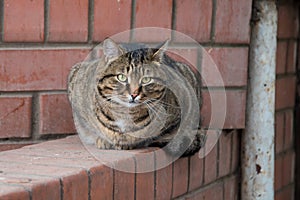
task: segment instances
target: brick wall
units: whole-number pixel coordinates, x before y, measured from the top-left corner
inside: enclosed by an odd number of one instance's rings
[[[278,44],[277,43],[276,75],[276,125],[275,148],[276,152],[275,161],[275,181],[276,199],[293,199],[295,190],[295,155],[294,114],[295,103],[296,85],[296,70],[297,52],[299,28],[299,7],[291,2],[287,1],[278,4],[278,33],[277,38]]]
[[[248,0],[156,0],[122,0],[118,1],[104,0],[60,0],[56,1],[20,0],[2,0],[0,4],[0,126],[0,150],[14,149],[26,145],[67,136],[75,133],[70,107],[66,95],[66,77],[72,65],[84,59],[92,48],[108,36],[133,28],[148,26],[155,26],[174,29],[190,36],[202,44],[214,60],[224,80],[227,98],[227,111],[223,134],[207,156],[201,160],[196,156],[178,160],[174,164],[163,169],[149,174],[126,174],[106,168],[84,166],[85,171],[66,171],[67,176],[56,174],[48,180],[56,192],[51,194],[66,198],[73,191],[77,191],[86,198],[101,194],[103,198],[113,195],[116,199],[124,194],[138,199],[142,195],[154,196],[158,199],[182,197],[188,199],[239,199],[239,178],[240,134],[245,125],[245,112],[247,81],[248,57],[250,38],[250,20],[252,3]],[[280,4],[278,33],[276,99],[276,175],[275,186],[277,200],[292,196],[294,189],[294,165],[295,159],[293,129],[293,113],[296,81],[295,70],[298,29],[298,11],[296,6]],[[35,183],[22,183],[22,177],[32,179],[31,171],[17,177],[14,170],[7,170],[7,176],[13,179],[12,183],[0,179],[0,187],[5,188],[4,191],[12,195],[17,191],[22,195],[34,197],[43,187],[39,176],[44,175],[43,169],[55,160],[55,153],[47,156],[49,152],[41,150],[65,144],[65,140],[60,140],[23,148],[26,155],[22,154],[22,150],[11,154],[37,156],[44,158],[52,157],[49,162],[34,163],[37,171]],[[216,84],[209,68],[198,59],[199,52],[181,45],[178,51],[202,66],[202,73],[208,80],[203,89],[204,101],[202,111],[205,126],[210,122],[210,101],[207,89],[213,89],[210,95],[217,96],[220,85]],[[94,189],[95,185],[103,185],[101,179],[109,180],[113,177],[114,183],[106,182],[108,189],[98,191]],[[82,181],[86,183],[84,191],[78,190],[76,184],[72,185],[69,181]],[[5,164],[7,158],[5,154],[0,159],[0,169],[11,168]],[[27,162],[9,159],[15,168]],[[138,39],[147,39],[147,33],[134,36]],[[58,155],[68,151],[58,148]],[[69,148],[70,156],[77,152]],[[152,40],[159,41],[161,36],[158,36]],[[62,163],[68,163],[68,159],[63,159]],[[123,184],[129,184],[129,188],[124,188]],[[80,163],[72,163],[80,168]],[[217,106],[223,107],[222,101]],[[46,171],[47,176],[53,172]]]

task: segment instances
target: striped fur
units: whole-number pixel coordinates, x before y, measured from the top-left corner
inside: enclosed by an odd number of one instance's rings
[[[177,76],[183,77],[185,80],[176,87],[183,87],[183,90],[192,90],[184,85],[191,85],[193,91],[196,95],[200,108],[201,102],[200,83],[199,79],[186,64],[175,61],[165,54],[166,44],[156,48],[149,48],[145,46],[139,46],[135,47],[131,45],[124,46],[118,45],[108,38],[103,45],[104,55],[102,59],[91,62],[87,62],[79,63],[73,67],[69,75],[68,84],[68,92],[73,111],[74,120],[79,135],[85,142],[94,144],[101,149],[130,149],[148,146],[164,146],[173,139],[181,123],[181,114],[180,102],[172,90],[167,86],[171,79],[167,72],[170,70]],[[205,134],[200,131],[193,136],[191,146],[185,151],[184,155],[191,155],[204,145],[205,138]],[[177,154],[182,150],[178,147],[185,140],[181,138],[173,148],[169,148],[170,153]]]

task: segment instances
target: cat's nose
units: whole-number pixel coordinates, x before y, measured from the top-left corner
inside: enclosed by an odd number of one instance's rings
[[[132,94],[131,95],[132,99],[134,99],[139,95],[135,93],[134,93]]]

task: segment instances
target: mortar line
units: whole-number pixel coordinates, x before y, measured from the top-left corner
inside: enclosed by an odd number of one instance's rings
[[[4,1],[2,0],[0,0],[0,43],[2,43],[4,38],[3,39],[4,35]]]
[[[50,10],[49,5],[50,4],[49,0],[44,0],[44,43],[47,43],[49,38],[49,8]]]
[[[93,43],[94,25],[94,0],[89,0],[88,3],[88,43],[91,44]]]
[[[211,27],[210,38],[211,42],[215,42],[215,30],[216,26],[215,28],[216,22],[216,14],[217,4],[217,0],[212,0],[212,14],[211,23]]]
[[[133,30],[135,28],[136,24],[136,0],[132,0],[131,9],[131,14],[130,29],[130,36],[129,41],[132,42],[134,41],[134,34],[135,34]]]

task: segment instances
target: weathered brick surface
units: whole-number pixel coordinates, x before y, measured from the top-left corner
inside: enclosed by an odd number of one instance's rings
[[[26,96],[0,96],[0,138],[10,138],[14,137],[21,138],[27,138],[31,136],[31,122],[32,110],[31,112],[32,104],[32,97],[28,95]]]
[[[136,199],[154,199],[155,191],[154,185],[155,179],[155,161],[154,152],[148,152],[139,154],[138,153],[135,157],[136,171],[136,184],[135,188],[136,194]]]
[[[90,169],[89,171],[90,179],[90,192],[91,200],[101,200],[112,199],[113,197],[113,169],[111,169],[105,166],[98,166],[100,167],[95,167]]]
[[[52,42],[87,42],[88,32],[88,0],[58,0],[56,1],[49,1],[49,36],[48,40]]]
[[[24,188],[20,186],[16,186],[0,185],[0,194],[2,199],[7,200],[11,199],[22,200],[30,200],[30,196],[29,192],[24,189]]]
[[[284,128],[285,130],[284,124],[284,120],[285,116],[284,113],[276,113],[275,118],[275,149],[276,153],[279,153],[283,150],[283,146],[285,134]]]
[[[44,39],[44,1],[36,0],[4,0],[4,28],[3,32],[4,36],[4,41],[9,42],[42,42]]]
[[[106,38],[118,33],[129,30],[130,29],[131,19],[130,20],[131,14],[131,0],[122,0],[118,1],[104,0],[95,0],[94,3],[94,22],[93,26],[94,30],[93,35],[93,39],[96,41],[102,41]]]
[[[226,105],[223,100],[224,92],[216,90],[212,90],[208,91],[203,91],[203,104],[201,112],[203,121],[203,126],[207,126],[210,125],[211,127],[218,128],[232,129],[235,128],[245,128],[245,109],[246,95],[246,91],[240,90],[233,91],[233,90],[229,91],[229,90],[225,92],[226,98]],[[226,115],[223,127],[216,127],[220,124],[216,124],[215,121],[211,121],[211,113],[216,112],[224,113],[224,106],[226,106]],[[213,106],[211,102],[213,98]],[[214,110],[212,111],[212,106]],[[222,115],[217,115],[218,117]]]
[[[283,200],[292,199],[296,198],[294,196],[294,187],[293,185],[288,187],[287,187],[280,191],[276,193],[275,198],[275,200]]]
[[[88,200],[88,195],[89,191],[88,184],[88,176],[86,172],[84,171],[79,171],[79,172],[69,176],[65,177],[62,178],[63,190],[63,198],[67,199],[82,200]]]
[[[121,31],[136,27],[156,26],[164,28],[174,28],[203,43],[216,64],[226,86],[227,104],[221,101],[218,89],[214,88],[211,94],[217,99],[214,112],[219,112],[227,105],[227,110],[224,127],[215,127],[229,129],[243,129],[245,125],[245,113],[248,60],[248,45],[250,41],[250,20],[252,1],[244,0],[204,1],[163,0],[155,1],[147,0],[127,1],[123,0],[117,1],[102,0],[66,1],[4,0],[3,5],[0,59],[0,144],[0,149],[5,150],[36,142],[37,134],[47,136],[51,134],[66,134],[75,132],[70,108],[66,96],[66,78],[72,65],[86,57],[93,42],[101,42],[105,38]],[[71,199],[105,199],[144,198],[169,199],[173,196],[179,196],[188,199],[238,199],[240,156],[240,131],[235,131],[226,135],[222,135],[217,146],[203,159],[199,159],[197,154],[190,158],[185,158],[154,172],[139,174],[126,173],[111,169],[99,163],[99,152],[107,160],[134,171],[144,164],[148,166],[150,159],[140,163],[134,158],[127,159],[115,151],[101,151],[82,145],[77,137],[29,146],[10,152],[0,153],[0,170],[6,173],[0,173],[0,199]],[[276,199],[292,199],[294,191],[295,170],[294,135],[293,128],[294,120],[293,111],[295,103],[296,66],[299,20],[297,7],[286,2],[278,4],[279,23],[278,30],[276,95],[276,156],[275,177]],[[202,59],[197,49],[182,43],[183,37],[174,36],[170,30],[153,31],[149,29],[145,31],[141,30],[132,33],[128,32],[115,38],[126,41],[132,36],[132,40],[146,42],[161,42],[167,39],[178,42],[169,44],[175,51],[179,60],[183,61],[187,58],[195,67],[200,60],[203,75],[207,80],[206,87],[221,87],[211,70],[211,65],[207,59]],[[210,123],[211,105],[208,91],[204,88],[202,114],[204,127]],[[2,138],[26,138],[26,142],[4,141]],[[166,155],[161,157],[155,154],[156,161],[166,159]],[[134,151],[138,156],[146,150]],[[25,101],[20,108],[18,103]]]
[[[41,94],[40,99],[40,118],[39,129],[40,127],[39,133],[43,135],[46,134],[57,134],[76,133],[76,132],[72,116],[72,112],[71,107],[66,94],[49,94],[45,93],[47,94]]]
[[[136,17],[135,22],[136,27],[154,27],[171,28],[172,7],[172,1],[170,0],[160,0],[156,1],[146,0],[140,0],[136,2]]]
[[[288,77],[284,77],[276,80],[276,98],[275,102],[276,106],[276,109],[290,108],[294,107],[295,103],[296,81],[296,77],[294,76],[290,77],[289,75]]]
[[[214,200],[218,200],[223,199],[223,188],[222,183],[217,183],[215,184],[214,184],[197,193],[193,194],[186,199],[189,200],[207,200],[205,199]]]
[[[276,74],[281,74],[285,73],[286,69],[287,55],[288,48],[288,43],[285,41],[278,41],[277,43],[276,60]]]
[[[41,90],[57,90],[66,89],[67,77],[69,71],[74,64],[78,62],[83,61],[88,54],[88,49],[36,49],[32,50],[0,50],[0,91],[18,91]]]
[[[217,151],[218,149],[216,144],[206,156],[204,162],[205,162],[204,167],[205,165],[204,174],[204,182],[205,184],[213,182],[217,177],[217,156],[218,152]]]
[[[244,0],[225,0],[221,1],[217,1],[216,10],[215,33],[215,42],[238,43],[248,43],[250,39],[250,23],[251,11],[252,1]]]
[[[275,185],[274,183],[275,190],[279,190],[283,185],[283,158],[280,156],[275,159]]]
[[[240,177],[236,175],[237,176],[230,177],[224,180],[224,200],[236,200],[240,199],[239,196],[239,179]]]
[[[134,199],[135,195],[135,174],[133,173],[124,172],[116,170],[114,170],[114,199]],[[132,159],[132,162],[127,164],[130,169],[134,171],[134,162]]]
[[[247,83],[248,54],[248,48],[205,48],[206,52],[203,55],[202,70],[203,84],[207,86],[245,86]],[[220,82],[217,77],[221,77],[222,79]],[[221,85],[222,82],[225,85]]]
[[[197,188],[198,188],[203,185],[204,171],[203,172],[204,166],[204,159],[199,158],[198,154],[196,154],[190,158],[190,166],[189,183],[189,190],[191,191]]]
[[[231,168],[231,172],[235,172],[239,169],[240,165],[240,134],[238,131],[234,131],[232,134],[232,155]]]
[[[283,164],[282,169],[284,173],[283,174],[282,182],[284,186],[285,186],[295,181],[294,177],[295,179],[294,175],[295,171],[295,153],[292,151],[288,151],[283,157]]]
[[[200,0],[185,1],[183,0],[177,0],[176,3],[176,15],[175,13],[176,19],[176,23],[175,24],[176,30],[187,35],[200,42],[206,42],[210,40],[211,23],[212,15],[212,1]]]
[[[60,194],[61,188],[59,179],[54,179],[50,180],[45,183],[44,181],[40,181],[40,183],[35,184],[33,183],[29,185],[31,186],[27,188],[32,191],[32,199],[43,199],[48,200],[55,199],[59,199],[61,195]]]
[[[161,42],[171,38],[171,32],[170,30],[172,22],[172,0],[160,0],[156,1],[146,0],[142,0],[140,1],[136,1],[136,5],[135,10],[136,14],[135,19],[135,28],[142,28],[134,32],[134,39],[139,42]],[[155,27],[167,29],[168,30],[163,30],[155,28],[151,30],[152,29],[142,29],[145,27]],[[162,8],[164,8],[162,12]]]
[[[8,144],[6,143],[0,144],[0,152],[3,151],[11,150],[20,148],[24,146],[32,144],[33,143],[29,143],[23,142],[24,143],[19,142],[15,144],[9,143]]]
[[[297,42],[294,41],[290,41],[288,46],[287,53],[287,70],[286,68],[287,73],[295,73],[296,67],[296,63],[297,47]]]
[[[295,10],[293,5],[280,5],[278,9],[278,30],[277,32],[278,38],[296,38],[299,26],[298,11],[296,8]]]
[[[173,175],[173,169],[172,165],[162,165],[164,164],[159,165],[158,163],[165,163],[166,157],[166,155],[162,153],[161,154],[157,154],[156,152],[155,156],[157,165],[156,163],[157,170],[156,171],[155,187],[156,195],[155,194],[156,199],[162,200],[164,199],[168,199],[172,198],[173,178],[172,173]]]
[[[219,151],[218,170],[218,176],[221,177],[226,175],[230,173],[231,163],[232,158],[231,157],[232,148],[231,150],[232,133],[222,133],[219,139]]]
[[[186,193],[188,188],[188,166],[188,158],[182,158],[174,162],[173,170],[173,195],[172,193],[173,198],[174,198],[181,195]]]
[[[294,119],[293,110],[290,110],[285,112],[285,119],[284,142],[284,149],[287,150],[291,148],[293,148],[294,144]]]

